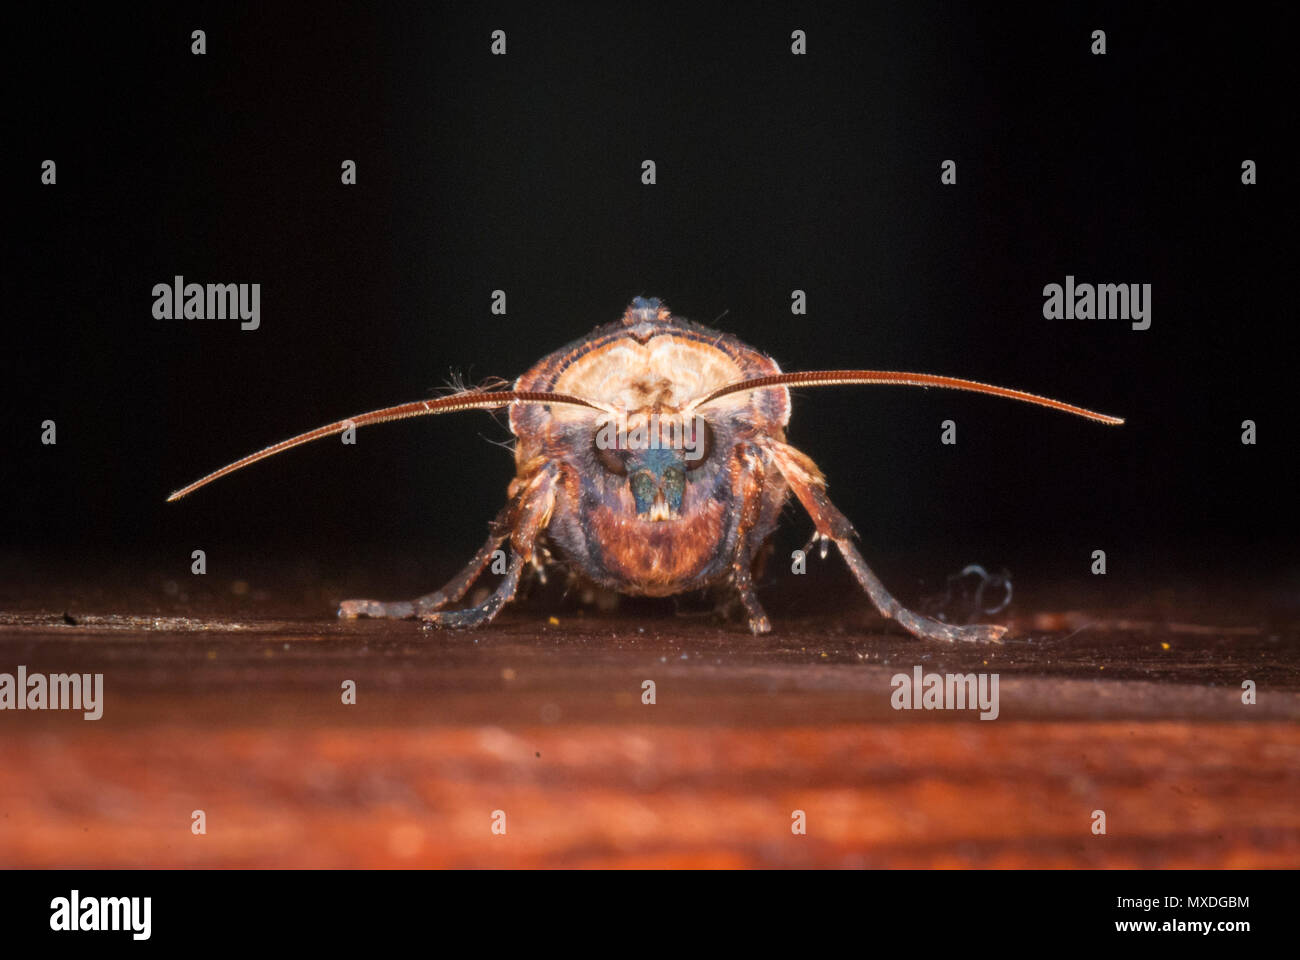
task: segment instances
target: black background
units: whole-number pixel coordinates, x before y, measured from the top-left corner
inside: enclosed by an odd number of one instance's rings
[[[430,395],[452,375],[516,377],[547,352],[618,316],[633,295],[661,296],[681,315],[731,331],[793,370],[845,366],[922,370],[1019,387],[1129,418],[1117,429],[987,397],[883,387],[799,391],[788,436],[828,473],[832,497],[863,533],[864,551],[903,597],[974,561],[1032,580],[1087,581],[1091,550],[1107,550],[1111,583],[1146,588],[1230,579],[1294,584],[1294,249],[1279,203],[1291,173],[1280,143],[1296,119],[1280,5],[1234,6],[1212,16],[1149,4],[1010,11],[909,3],[884,6],[583,7],[424,5],[368,11],[312,6],[137,6],[36,12],[6,28],[5,243],[3,282],[11,362],[4,546],[23,562],[93,556],[186,575],[192,548],[208,550],[210,572],[231,577],[253,560],[292,558],[383,580],[412,559],[449,571],[476,549],[513,473],[500,418],[470,413],[363,429],[354,448],[330,439],[238,473],[178,504],[163,504],[168,492],[267,443],[349,414]],[[236,321],[154,320],[151,287],[179,273],[188,281],[261,283],[262,328],[244,333]],[[1069,275],[1085,282],[1152,283],[1152,328],[1139,333],[1122,320],[1044,320],[1042,288]],[[801,545],[811,523],[792,507],[780,544]],[[809,315],[791,316],[790,291],[807,290]],[[57,160],[58,186],[39,184],[42,159]],[[507,31],[508,55],[489,55],[490,32]],[[940,185],[942,160],[958,161],[958,185]],[[44,419],[58,422],[58,446],[39,444]],[[794,28],[808,32],[808,55],[790,55]],[[1245,418],[1258,422],[1258,446],[1239,443]],[[1095,28],[1107,30],[1108,55],[1089,54]],[[939,444],[945,418],[958,422],[957,446]],[[1259,185],[1240,184],[1245,158],[1258,162]],[[358,185],[340,184],[342,160],[357,161]],[[488,310],[496,288],[508,292],[508,316]],[[189,53],[194,28],[207,31],[207,55]],[[657,161],[658,184],[640,183],[642,160]]]

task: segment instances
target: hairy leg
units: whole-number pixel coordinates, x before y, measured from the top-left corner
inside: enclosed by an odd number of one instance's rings
[[[512,526],[508,532],[511,549],[510,563],[505,576],[495,592],[477,606],[465,610],[451,611],[431,611],[420,614],[420,619],[432,627],[473,628],[490,622],[515,595],[518,588],[521,573],[526,564],[534,562],[539,548],[537,541],[549,522],[554,505],[556,486],[559,475],[558,467],[551,465],[540,469],[517,487],[517,496],[513,506]]]
[[[384,602],[366,599],[355,599],[342,601],[338,610],[338,617],[350,619],[364,616],[372,618],[405,619],[417,617],[440,609],[447,604],[459,601],[487,566],[500,545],[510,534],[518,504],[512,501],[493,521],[491,534],[472,560],[451,580],[438,590],[410,601]]]
[[[412,601],[389,603],[367,600],[345,600],[338,611],[341,617],[365,616],[402,619],[416,617],[433,626],[472,627],[489,622],[516,593],[523,566],[536,558],[537,539],[548,523],[554,503],[557,467],[542,467],[526,479],[514,481],[511,486],[512,499],[494,521],[491,535],[468,565],[442,589]],[[478,606],[463,611],[441,611],[442,606],[460,600],[487,566],[496,551],[508,537],[511,547],[511,555],[505,578],[494,593]]]
[[[751,535],[759,518],[762,507],[762,491],[765,467],[757,448],[747,444],[738,449],[737,457],[732,466],[732,489],[738,508],[734,511],[735,523],[735,543],[731,574],[732,583],[746,614],[751,631],[757,635],[770,632],[771,624],[755,593],[752,574],[756,554],[761,545],[752,541]]]
[[[776,442],[772,446],[773,459],[795,494],[813,520],[818,538],[835,542],[855,578],[883,616],[894,619],[913,635],[925,639],[973,642],[999,642],[1007,628],[994,625],[954,626],[910,611],[893,598],[866,564],[853,541],[856,534],[848,520],[829,500],[825,492],[825,481],[819,469],[806,455],[785,443]]]
[[[910,611],[892,597],[867,565],[851,539],[838,539],[836,543],[852,573],[882,615],[892,618],[914,635],[922,638],[948,641],[985,642],[998,642],[1008,628],[995,625],[975,625],[961,626],[951,625]]]
[[[462,610],[446,611],[431,611],[421,614],[420,619],[427,625],[436,627],[471,628],[480,626],[491,621],[505,604],[512,600],[517,590],[522,570],[525,562],[524,557],[517,553],[512,553],[510,563],[504,578],[496,590],[479,605]]]
[[[344,600],[338,607],[338,615],[343,618],[370,617],[381,619],[400,620],[421,616],[460,600],[487,567],[503,540],[509,536],[516,505],[512,502],[493,519],[493,531],[472,559],[461,571],[432,593],[410,600],[387,602],[375,600]]]

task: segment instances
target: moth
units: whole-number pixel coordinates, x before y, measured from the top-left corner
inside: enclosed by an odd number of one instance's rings
[[[772,358],[728,334],[677,317],[659,299],[636,297],[617,320],[545,357],[507,388],[475,388],[355,415],[285,440],[236,461],[169,495],[169,503],[249,465],[305,443],[379,422],[468,410],[507,410],[517,471],[487,539],[462,571],[439,590],[410,601],[344,600],[339,617],[418,618],[430,626],[468,628],[487,624],[515,597],[524,571],[563,567],[570,575],[624,594],[659,597],[718,587],[740,602],[753,634],[769,633],[772,626],[754,591],[754,566],[791,494],[810,516],[822,557],[832,542],[879,612],[919,638],[943,641],[999,642],[1007,627],[987,624],[952,625],[902,607],[871,571],[857,548],[855,528],[827,497],[825,477],[813,461],[785,440],[791,409],[789,388],[858,384],[895,384],[972,391],[1030,403],[1115,426],[1124,420],[1023,391],[940,375],[860,369],[783,372]],[[500,550],[508,557],[503,579],[481,604],[446,610],[461,601]]]

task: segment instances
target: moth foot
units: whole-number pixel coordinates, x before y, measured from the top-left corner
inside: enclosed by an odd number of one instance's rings
[[[447,611],[438,611],[421,614],[419,618],[426,629],[441,629],[445,628],[460,629],[470,629],[478,627],[489,621],[495,616],[497,609],[485,609],[478,606],[463,610]]]
[[[915,636],[924,639],[930,639],[948,642],[1001,643],[1009,628],[1001,625],[952,625],[915,614],[903,608],[895,613],[895,617],[902,626]]]
[[[356,619],[362,616],[379,619],[405,619],[414,615],[414,608],[411,602],[386,603],[365,599],[342,600],[337,611],[338,619]]]

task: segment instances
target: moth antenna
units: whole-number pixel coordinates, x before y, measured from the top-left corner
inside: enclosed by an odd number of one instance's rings
[[[175,501],[214,481],[260,461],[308,442],[343,432],[347,428],[428,415],[476,409],[495,409],[514,403],[529,405],[572,405],[601,410],[606,408],[574,396],[546,392],[499,390],[488,392],[475,390],[378,409],[328,424],[279,442],[225,466],[174,492],[167,498],[167,502]]]
[[[931,374],[891,371],[867,370],[828,370],[798,372],[770,375],[736,382],[720,388],[688,407],[693,410],[732,394],[776,386],[825,386],[859,384],[894,384],[927,387],[936,387],[988,394],[1058,410],[1108,425],[1123,425],[1125,419],[1104,414],[1058,400],[1018,390],[962,379]]]

